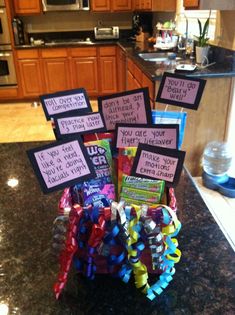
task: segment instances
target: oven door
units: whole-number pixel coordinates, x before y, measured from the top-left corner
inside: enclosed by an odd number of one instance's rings
[[[69,11],[82,9],[80,7],[80,1],[78,0],[42,0],[43,7],[43,11]]]
[[[0,6],[0,43],[4,45],[5,44],[9,44],[11,43],[9,30],[8,25],[6,10],[5,8],[1,8]]]
[[[14,63],[13,56],[11,51],[0,51],[0,86],[16,85],[17,83],[15,69]]]

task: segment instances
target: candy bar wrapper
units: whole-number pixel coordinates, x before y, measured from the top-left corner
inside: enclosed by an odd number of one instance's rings
[[[121,201],[125,201],[125,203],[127,206],[136,205],[140,206],[144,205],[151,206],[156,206],[159,204],[154,204],[150,202],[138,200],[133,199],[125,197],[122,197],[121,195],[120,200]]]
[[[84,142],[88,142],[100,140],[104,140],[104,139],[109,142],[111,151],[113,151],[114,147],[114,143],[115,133],[113,132],[105,132],[101,133],[98,133],[86,134],[83,136]]]
[[[107,200],[115,200],[115,188],[114,184],[105,184],[98,180],[97,182],[85,182],[83,186],[82,192],[83,196],[83,202],[85,206],[91,204],[99,206],[99,208],[110,206],[108,202],[107,204]]]
[[[123,175],[130,175],[131,170],[133,163],[134,158],[137,150],[137,148],[131,147],[127,148],[121,148],[119,149],[118,160],[118,194],[120,194],[122,182],[122,179]]]
[[[134,200],[152,203],[159,203],[161,200],[161,193],[155,193],[144,190],[139,190],[134,188],[126,187],[122,187],[121,193],[121,197],[126,198],[134,199]]]
[[[109,143],[108,140],[96,140],[98,141],[86,142],[84,144],[87,149],[88,154],[91,159],[93,165],[95,169],[96,174],[96,178],[101,178],[105,177],[110,179],[110,183],[112,183],[113,182],[112,177],[112,156]]]
[[[157,192],[161,194],[164,192],[165,182],[166,181],[160,180],[153,180],[131,176],[123,175],[122,180],[122,187],[128,187],[143,190],[145,190],[153,192]]]

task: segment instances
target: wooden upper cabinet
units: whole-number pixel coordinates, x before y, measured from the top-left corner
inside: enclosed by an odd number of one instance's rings
[[[112,10],[115,11],[131,11],[132,9],[132,0],[115,0],[113,1],[112,2]]]
[[[231,10],[235,10],[235,0],[184,0],[183,3],[183,7],[184,5],[185,9],[191,9],[210,10],[226,10],[224,11]]]
[[[114,12],[131,11],[132,9],[132,0],[92,0],[91,3],[91,5],[92,11],[97,12]]]
[[[176,1],[178,0],[133,0],[133,9],[135,10],[154,11],[160,11],[164,12],[167,11],[172,12],[176,11]]]
[[[183,0],[183,6],[186,8],[198,8],[199,6],[199,0]]]
[[[110,0],[91,0],[91,5],[92,11],[99,12],[111,11],[111,5]]]
[[[41,0],[13,0],[15,13],[16,14],[22,15],[27,14],[39,14],[42,12],[41,5]]]

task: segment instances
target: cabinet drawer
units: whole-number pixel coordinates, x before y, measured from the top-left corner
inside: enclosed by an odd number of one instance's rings
[[[64,49],[58,48],[54,48],[52,49],[43,49],[41,50],[41,54],[42,58],[52,58],[67,57],[67,51],[64,47]]]
[[[105,47],[101,47],[99,48],[100,56],[115,56],[116,54],[116,47],[114,46],[109,46]]]
[[[70,49],[70,53],[72,57],[94,57],[98,54],[97,53],[96,47],[80,47],[78,48],[74,48]]]
[[[39,58],[39,53],[38,49],[29,49],[25,50],[17,50],[16,52],[18,59],[35,59]]]

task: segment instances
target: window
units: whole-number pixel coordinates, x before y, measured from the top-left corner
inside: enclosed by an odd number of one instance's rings
[[[208,33],[208,37],[212,40],[214,39],[215,35],[216,10],[211,10],[211,12],[208,10],[184,10],[183,4],[183,0],[178,0],[176,16],[176,26],[177,30],[181,35],[185,36],[186,32],[186,28],[187,22],[188,20],[188,36],[193,38],[194,35],[197,36],[199,35],[199,28],[197,18],[198,20],[199,18],[202,23],[202,27],[209,16],[210,14],[210,20]]]

